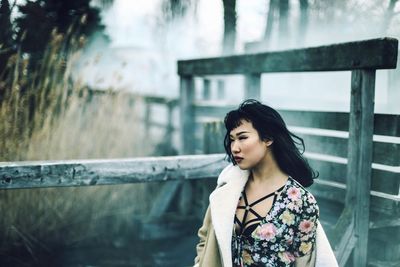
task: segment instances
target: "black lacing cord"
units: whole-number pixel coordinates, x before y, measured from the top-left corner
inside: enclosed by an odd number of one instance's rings
[[[245,210],[242,221],[240,221],[237,217],[235,213],[235,217],[234,220],[240,227],[240,237],[242,234],[246,229],[246,225],[253,222],[258,221],[260,221],[264,218],[257,213],[257,212],[252,209],[253,206],[270,197],[274,195],[273,204],[275,203],[278,194],[277,193],[281,191],[286,186],[284,185],[277,190],[249,204],[244,190],[242,193],[242,196],[245,203],[245,206],[237,206],[237,209],[245,209]],[[246,222],[245,221],[249,212],[253,213],[257,218],[250,220]]]

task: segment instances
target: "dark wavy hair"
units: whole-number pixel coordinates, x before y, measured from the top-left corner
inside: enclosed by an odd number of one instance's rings
[[[253,99],[248,99],[241,103],[238,108],[227,113],[224,120],[226,130],[226,134],[224,140],[224,146],[229,161],[235,165],[237,164],[231,151],[231,143],[229,135],[231,131],[241,125],[243,120],[250,122],[257,131],[262,141],[272,140],[272,152],[277,163],[281,170],[289,175],[305,187],[312,185],[314,179],[318,177],[318,173],[311,168],[307,161],[302,155],[305,151],[305,147],[303,139],[292,133],[288,130],[284,121],[280,115],[276,110]]]

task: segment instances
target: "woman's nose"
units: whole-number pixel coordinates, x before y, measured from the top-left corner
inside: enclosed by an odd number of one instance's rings
[[[231,151],[234,152],[239,152],[240,150],[240,148],[238,144],[236,144],[238,143],[233,141],[231,144]]]

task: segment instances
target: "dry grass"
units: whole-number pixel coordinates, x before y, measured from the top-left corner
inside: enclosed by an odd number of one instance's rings
[[[54,32],[52,41],[45,54],[40,69],[29,69],[29,59],[19,52],[10,57],[6,70],[0,74],[0,92],[2,96],[0,104],[0,161],[42,160],[131,157],[150,155],[153,143],[145,141],[139,116],[142,106],[140,99],[128,97],[126,93],[109,91],[96,94],[72,78],[71,73],[79,57],[83,39]],[[2,230],[0,234],[0,258],[14,250],[23,251],[28,254],[35,260],[38,251],[51,252],[54,248],[70,247],[88,240],[107,237],[111,239],[113,235],[119,233],[128,227],[136,214],[142,214],[149,210],[157,185],[135,184],[135,185],[50,189],[8,190],[0,190],[0,226]],[[69,52],[65,53],[66,45]]]

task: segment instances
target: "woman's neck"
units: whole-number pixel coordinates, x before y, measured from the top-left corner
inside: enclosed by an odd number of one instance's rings
[[[253,183],[254,184],[268,184],[272,186],[281,184],[284,181],[286,181],[288,175],[283,172],[279,167],[275,159],[270,155],[271,156],[267,157],[263,160],[256,166],[251,169],[251,178],[249,182]]]

